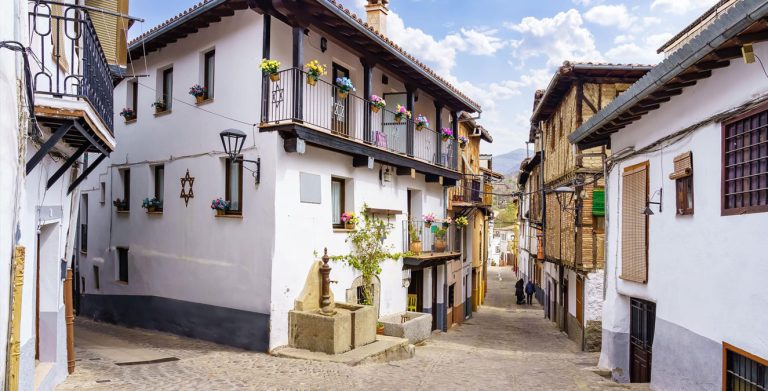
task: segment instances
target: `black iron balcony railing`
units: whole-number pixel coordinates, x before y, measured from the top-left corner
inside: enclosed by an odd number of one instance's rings
[[[404,247],[403,251],[414,253],[414,255],[425,255],[458,252],[460,247],[456,240],[456,230],[454,225],[446,225],[440,222],[431,223],[428,227],[424,221],[420,220],[403,221]],[[421,244],[414,246],[411,245],[417,241]],[[414,235],[410,234],[412,230]]]
[[[110,69],[93,24],[87,12],[75,5],[69,6],[48,3],[44,1],[29,1],[33,11],[29,12],[30,40],[37,65],[37,71],[33,76],[34,92],[60,98],[69,98],[88,101],[110,131],[113,131],[113,85]]]
[[[300,69],[290,68],[273,75],[264,75],[264,87],[262,101],[262,126],[274,125],[294,122],[392,152],[400,154],[432,164],[451,169],[456,169],[457,148],[454,139],[443,139],[435,130],[427,128],[417,129],[412,119],[403,118],[399,120],[394,112],[385,108],[376,110],[371,101],[350,92],[345,96],[341,96],[339,86],[318,79],[314,84],[310,85],[307,73]]]
[[[457,185],[449,190],[449,199],[455,204],[461,203],[472,204],[480,204],[483,200],[483,185],[482,176],[476,175],[463,175],[460,181],[457,182]]]

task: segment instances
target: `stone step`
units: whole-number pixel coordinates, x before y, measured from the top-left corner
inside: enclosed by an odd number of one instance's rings
[[[313,352],[308,350],[289,347],[284,347],[273,350],[272,354],[279,357],[310,360],[314,361],[333,362],[354,366],[359,364],[376,363],[380,363],[408,359],[413,357],[415,353],[415,347],[409,343],[408,339],[379,335],[377,335],[375,342],[357,348],[341,354],[332,355],[321,352]]]

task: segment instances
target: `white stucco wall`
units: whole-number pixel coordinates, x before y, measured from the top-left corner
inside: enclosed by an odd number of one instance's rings
[[[621,162],[608,175],[608,231],[606,300],[603,313],[603,328],[614,333],[629,333],[629,296],[657,302],[656,316],[718,343],[724,341],[762,357],[768,357],[768,339],[765,332],[768,316],[764,309],[768,304],[763,278],[768,272],[768,261],[761,235],[768,230],[768,213],[757,213],[734,216],[721,216],[721,124],[713,123],[702,127],[675,144],[667,146],[660,152],[643,154]],[[743,104],[768,91],[768,81],[757,63],[748,65],[735,58],[727,68],[714,70],[711,78],[700,80],[695,86],[686,88],[683,93],[612,136],[612,149],[618,151],[629,146],[639,149],[660,138],[698,122],[714,114]],[[657,205],[652,206],[655,214],[649,217],[649,260],[647,285],[617,279],[621,272],[621,218],[620,211],[621,177],[624,167],[649,160],[649,194],[663,187],[663,212],[659,214]],[[673,157],[688,150],[693,152],[695,203],[695,213],[691,216],[677,216],[675,212],[675,183],[667,177],[673,170]],[[755,44],[755,51],[761,58],[768,58],[768,44]]]
[[[81,268],[88,294],[149,295],[268,314],[271,258],[274,244],[274,174],[276,135],[259,133],[251,127],[237,121],[258,124],[261,74],[257,71],[261,56],[262,15],[245,9],[210,28],[201,30],[180,44],[171,45],[149,55],[138,61],[128,71],[149,76],[139,79],[138,117],[135,123],[127,124],[117,114],[128,105],[128,79],[115,88],[115,132],[119,146],[89,178],[84,187],[90,196],[89,249]],[[257,186],[248,170],[243,173],[243,218],[217,218],[210,208],[210,201],[225,194],[225,166],[219,132],[228,128],[238,128],[248,133],[243,158],[253,160],[262,159],[261,183]],[[210,49],[216,49],[214,101],[200,106],[194,106],[194,98],[187,93],[190,86],[202,83],[201,58]],[[160,71],[171,64],[174,70],[173,91],[174,102],[171,113],[156,117],[151,106],[158,94],[155,89]],[[153,170],[154,164],[165,164],[163,215],[147,215],[141,207],[142,199],[154,196]],[[119,215],[111,202],[124,194],[119,169],[131,169],[131,212]],[[129,247],[129,284],[117,283],[116,247]],[[180,197],[180,180],[188,171],[194,182],[194,196],[187,206]],[[95,290],[92,264],[100,267],[100,290]],[[106,187],[106,202],[100,203],[100,184],[103,180]],[[245,167],[255,169],[252,164],[245,163]]]

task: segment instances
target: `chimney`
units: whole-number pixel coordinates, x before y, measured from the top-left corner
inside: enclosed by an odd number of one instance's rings
[[[383,35],[386,35],[386,23],[388,10],[387,6],[390,0],[367,0],[367,3],[365,7],[367,16],[367,24],[372,27]]]

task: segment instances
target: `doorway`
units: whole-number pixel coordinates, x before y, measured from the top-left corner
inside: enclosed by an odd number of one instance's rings
[[[416,298],[416,312],[423,312],[424,304],[423,300],[424,298],[424,285],[423,281],[424,277],[424,270],[422,269],[416,270],[411,268],[411,273],[410,284],[407,289],[409,298],[415,296]]]
[[[652,357],[652,349],[655,326],[655,303],[640,299],[632,298],[630,302],[631,310],[630,333],[630,382],[635,383],[648,383],[651,379]]]
[[[332,118],[331,123],[333,132],[344,137],[349,137],[349,97],[343,99],[339,97],[337,93],[339,90],[336,82],[337,78],[350,78],[350,73],[348,69],[338,64],[334,63],[332,65],[332,79],[335,87],[331,89],[333,104],[331,115]]]
[[[36,284],[35,290],[36,298],[35,329],[35,359],[40,362],[55,362],[57,357],[57,324],[62,288],[60,245],[60,225],[58,221],[41,225],[37,236],[35,280]]]
[[[568,280],[564,279],[562,285],[561,291],[563,296],[563,302],[562,300],[563,308],[562,313],[563,315],[561,320],[562,322],[562,330],[568,335],[568,323],[569,305],[568,284]]]

